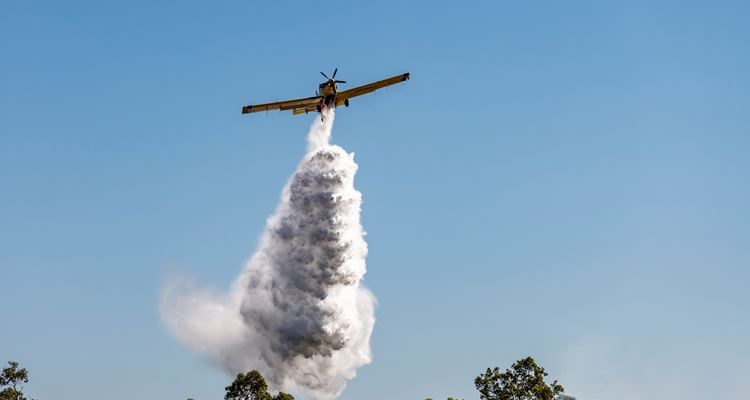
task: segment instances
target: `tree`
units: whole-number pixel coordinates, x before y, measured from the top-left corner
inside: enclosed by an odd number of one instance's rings
[[[533,358],[527,357],[514,363],[511,368],[501,373],[497,367],[493,369],[487,369],[485,373],[478,376],[475,380],[475,385],[480,394],[481,400],[553,400],[558,395],[564,393],[564,388],[555,381],[548,385],[543,378],[548,375],[543,368],[537,365]]]
[[[27,400],[23,393],[23,383],[28,383],[28,371],[24,368],[18,369],[19,364],[15,361],[8,361],[9,366],[3,369],[0,378],[0,400]]]
[[[272,396],[268,391],[268,385],[263,377],[256,369],[245,374],[239,373],[231,384],[225,388],[225,400],[294,400],[294,396],[280,391],[276,396]]]

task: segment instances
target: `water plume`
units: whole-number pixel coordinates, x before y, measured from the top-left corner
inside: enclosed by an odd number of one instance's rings
[[[187,279],[169,278],[163,290],[160,310],[163,321],[174,334],[191,348],[215,362],[230,374],[256,369],[264,375],[274,389],[307,394],[314,399],[333,399],[343,391],[346,381],[355,377],[357,368],[372,361],[369,342],[374,323],[375,298],[361,283],[366,270],[367,247],[360,221],[361,194],[353,187],[357,167],[354,156],[338,146],[329,144],[334,117],[334,110],[326,110],[313,124],[308,135],[308,149],[284,190],[277,211],[268,219],[266,229],[258,247],[228,294],[221,294],[198,288]]]

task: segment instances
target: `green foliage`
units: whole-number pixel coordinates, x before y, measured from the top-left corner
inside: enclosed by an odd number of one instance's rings
[[[231,384],[225,388],[225,400],[294,400],[294,396],[280,391],[276,396],[272,396],[268,391],[268,386],[264,378],[256,369],[245,374],[239,373]]]
[[[28,383],[28,371],[24,368],[18,368],[19,364],[15,361],[9,361],[9,366],[3,369],[0,378],[0,400],[27,400],[23,393],[23,383]]]
[[[548,375],[543,368],[537,365],[533,358],[528,357],[514,363],[511,368],[501,373],[497,367],[488,370],[475,379],[475,385],[480,394],[481,400],[553,400],[559,394],[564,393],[564,388],[555,381],[548,385],[543,378]]]
[[[272,396],[268,392],[268,386],[261,374],[258,371],[254,370],[245,374],[239,373],[231,384],[225,388],[225,400],[272,400]]]

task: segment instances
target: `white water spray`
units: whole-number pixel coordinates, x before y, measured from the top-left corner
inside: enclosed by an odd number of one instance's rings
[[[260,244],[228,295],[222,295],[195,288],[183,279],[170,279],[164,289],[160,308],[162,319],[174,334],[193,349],[207,356],[231,374],[257,369],[265,376],[274,389],[295,392],[303,392],[315,399],[333,399],[343,391],[346,381],[355,377],[357,368],[372,361],[369,342],[374,323],[375,297],[360,283],[366,271],[367,246],[360,220],[361,194],[353,186],[357,166],[352,156],[338,146],[329,144],[335,114],[324,110],[324,120],[316,119],[308,135],[308,150],[283,192],[279,207],[269,220]]]

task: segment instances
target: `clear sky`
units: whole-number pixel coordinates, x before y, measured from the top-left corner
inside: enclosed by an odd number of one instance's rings
[[[37,399],[219,399],[230,379],[179,344],[163,327],[158,316],[159,290],[170,270],[190,271],[200,283],[226,291],[252,252],[283,187],[305,149],[304,137],[313,117],[280,113],[240,116],[243,104],[312,95],[324,72],[339,68],[339,77],[355,85],[410,71],[411,81],[352,101],[351,107],[337,113],[333,141],[354,152],[360,167],[356,184],[363,194],[363,220],[370,249],[366,284],[380,300],[372,343],[374,359],[349,385],[341,399],[367,400],[459,396],[477,400],[472,379],[489,366],[507,367],[518,358],[531,354],[579,400],[678,399],[737,399],[750,391],[750,290],[750,6],[744,1],[257,2],[253,1],[8,1],[0,3],[0,283],[3,305],[0,320],[0,362],[17,359],[32,372],[28,393]]]

